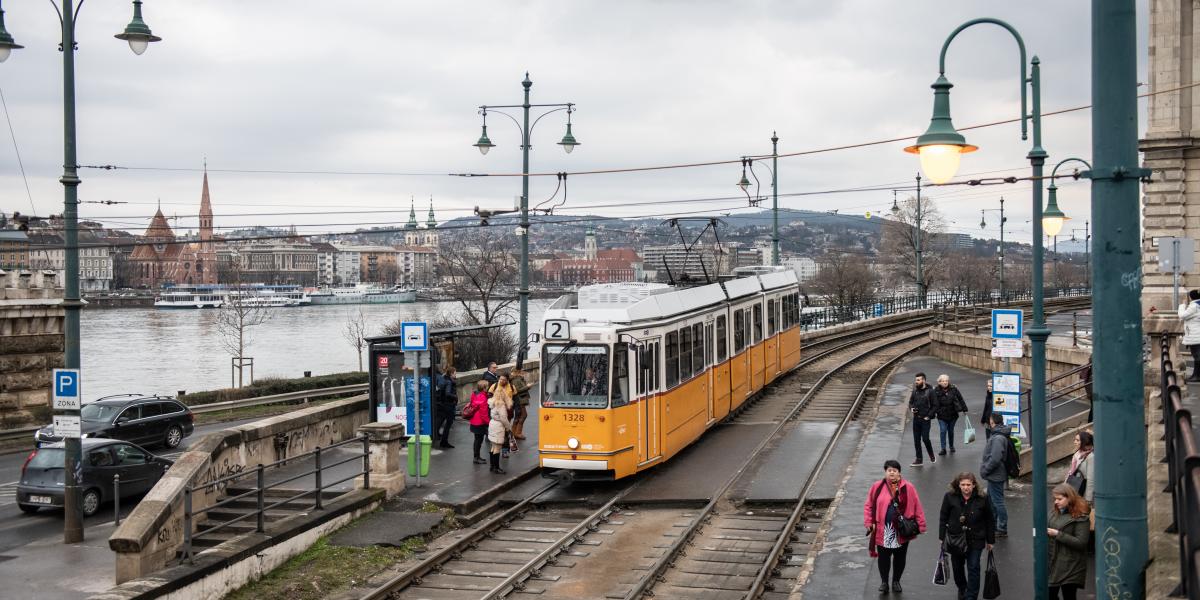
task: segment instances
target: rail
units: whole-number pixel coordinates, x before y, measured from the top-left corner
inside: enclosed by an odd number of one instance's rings
[[[974,292],[945,291],[927,294],[923,301],[920,296],[898,296],[845,305],[815,306],[806,306],[800,320],[802,328],[807,331],[873,318],[928,308],[938,309],[940,315],[944,315],[947,309],[963,307],[1003,307],[1032,300],[1032,292],[1007,292],[1003,296],[990,292]],[[1062,289],[1045,289],[1043,298],[1086,297],[1092,293],[1089,288],[1066,288]],[[940,321],[945,322],[944,316]]]
[[[1182,405],[1182,392],[1178,384],[1180,379],[1170,358],[1171,333],[1161,337],[1160,382],[1165,446],[1169,480],[1167,492],[1172,495],[1173,521],[1167,532],[1178,534],[1181,584],[1169,595],[1175,597],[1185,597],[1191,600],[1200,600],[1200,450],[1193,427],[1191,411]]]
[[[1046,386],[1048,393],[1045,401],[1053,409],[1077,401],[1087,401],[1090,409],[1091,397],[1092,372],[1088,363],[1062,373],[1046,381]],[[1021,415],[1027,416],[1031,407],[1030,399],[1031,389],[1025,389],[1021,394]],[[1079,380],[1053,389],[1055,385],[1077,376]],[[1079,394],[1082,390],[1083,394]]]
[[[335,387],[306,390],[266,396],[202,404],[188,407],[193,413],[200,414],[224,411],[277,403],[303,401],[331,396],[364,393],[368,391],[368,383],[363,383]],[[186,404],[186,396],[183,396],[184,401]]]
[[[183,558],[191,563],[193,556],[193,540],[197,537],[216,532],[253,516],[256,521],[255,532],[264,532],[267,511],[313,494],[313,509],[323,510],[322,491],[362,475],[364,487],[370,487],[369,440],[366,435],[352,438],[324,447],[318,447],[312,451],[265,465],[259,464],[254,469],[219,478],[203,484],[184,488]],[[201,532],[193,533],[196,516],[250,497],[254,497],[256,504],[255,509],[230,519],[218,522]],[[192,495],[198,491],[204,491],[221,486],[227,487],[230,482],[252,476],[256,477],[254,487],[244,492],[229,496],[202,509],[193,510]],[[267,485],[265,474],[267,469],[310,457],[314,459],[313,468]],[[266,495],[268,491],[311,475],[314,477],[314,485],[286,498],[267,505]],[[362,459],[362,469],[347,477],[331,482],[324,481],[323,470]],[[322,453],[343,446],[359,443],[363,448],[352,456],[327,464],[322,461]]]

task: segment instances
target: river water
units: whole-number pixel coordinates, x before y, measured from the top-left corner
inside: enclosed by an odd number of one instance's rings
[[[179,389],[194,392],[231,386],[231,356],[222,346],[216,327],[217,310],[198,310],[139,308],[84,310],[81,319],[81,346],[83,395],[85,399],[117,393],[175,394]],[[432,320],[439,315],[457,312],[461,306],[454,302],[421,302],[397,305],[325,305],[270,309],[269,320],[248,330],[250,342],[245,354],[254,358],[254,377],[301,377],[305,370],[317,375],[358,370],[356,350],[343,336],[346,325],[361,309],[366,319],[368,336],[381,334],[383,327],[401,318],[412,321]],[[530,331],[538,331],[543,311],[553,300],[530,300]]]

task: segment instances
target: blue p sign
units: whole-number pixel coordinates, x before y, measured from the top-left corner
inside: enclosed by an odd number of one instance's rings
[[[80,410],[80,373],[78,369],[54,369],[52,375],[53,387],[52,392],[53,400],[52,407],[56,410]]]

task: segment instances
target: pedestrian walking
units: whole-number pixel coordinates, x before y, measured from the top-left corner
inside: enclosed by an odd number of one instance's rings
[[[489,362],[487,369],[482,375],[483,379],[487,381],[489,385],[494,384],[498,381],[499,375],[497,363],[493,361],[494,362]]]
[[[511,423],[509,416],[511,410],[512,400],[509,390],[510,386],[495,386],[488,401],[489,410],[488,439],[490,443],[490,450],[491,472],[497,474],[505,474],[504,470],[500,467],[501,451],[511,430]],[[500,380],[507,384],[502,375]]]
[[[938,456],[945,456],[947,452],[947,438],[949,438],[948,448],[950,453],[955,453],[954,440],[955,436],[954,429],[960,414],[966,414],[968,410],[963,397],[958,388],[950,383],[950,379],[947,374],[943,374],[938,377],[938,384],[934,389],[934,397],[939,428],[940,451]]]
[[[1059,484],[1053,490],[1053,508],[1050,513],[1047,525],[1049,572],[1049,598],[1056,600],[1061,596],[1064,600],[1076,600],[1078,591],[1084,587],[1087,576],[1087,546],[1090,535],[1089,526],[1089,508],[1087,503],[1069,484]]]
[[[482,379],[477,382],[476,389],[471,395],[469,407],[470,415],[470,429],[474,437],[473,444],[473,464],[483,464],[488,462],[481,457],[480,453],[483,443],[489,432],[490,412],[487,391],[488,383]]]
[[[510,451],[516,451],[518,447],[512,433],[511,424],[516,413],[515,403],[516,389],[512,384],[508,375],[503,373],[498,375],[498,381],[489,387],[489,392],[494,394],[499,390],[503,390],[505,394],[508,411],[508,418],[510,425],[507,433],[502,451],[502,457],[507,458]]]
[[[990,501],[985,497],[974,474],[970,472],[963,472],[958,474],[943,498],[939,518],[939,538],[945,551],[950,555],[954,580],[958,591],[958,600],[977,600],[980,589],[980,572],[982,552],[984,548],[991,550],[995,540],[995,519]]]
[[[881,581],[879,593],[902,592],[901,580],[905,567],[909,542],[926,529],[926,520],[917,490],[901,476],[901,464],[895,460],[889,460],[884,463],[885,477],[871,486],[864,504],[864,523],[869,539],[868,545],[870,556],[878,558],[877,564]]]
[[[992,433],[990,419],[993,412],[993,383],[990,377],[986,383],[986,391],[984,407],[982,413],[980,423],[984,427],[985,435],[985,440],[989,438]]]
[[[931,422],[936,416],[936,406],[932,387],[927,384],[925,373],[916,373],[915,382],[908,403],[913,415],[912,426],[914,440],[915,458],[910,466],[919,467],[923,465],[922,442],[927,450],[931,464],[936,462],[930,437]]]
[[[1007,454],[1010,450],[1010,427],[1004,424],[1003,415],[994,413],[989,417],[993,433],[987,440],[982,458],[980,476],[988,482],[988,496],[995,513],[995,536],[1000,537],[1007,537],[1008,516],[1005,504],[1004,492],[1008,478],[1006,463]]]
[[[509,379],[513,386],[515,392],[514,401],[515,416],[513,422],[513,437],[517,440],[525,440],[526,438],[522,431],[528,416],[528,408],[530,400],[530,386],[526,380],[524,372],[519,365],[509,372]]]
[[[433,429],[435,442],[440,438],[439,447],[443,449],[451,449],[455,447],[449,443],[450,431],[457,413],[457,403],[458,399],[457,390],[456,369],[450,365],[445,368],[440,376],[440,383],[436,389],[438,394],[434,404],[434,418]]]

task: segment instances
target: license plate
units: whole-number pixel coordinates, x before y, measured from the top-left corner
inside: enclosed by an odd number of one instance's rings
[[[29,502],[37,504],[52,504],[52,499],[50,496],[32,495],[29,498]]]

